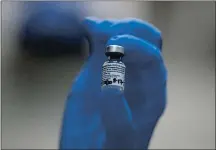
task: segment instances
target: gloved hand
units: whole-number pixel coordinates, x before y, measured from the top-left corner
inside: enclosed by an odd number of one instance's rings
[[[24,16],[26,16],[22,23],[22,27],[20,30],[20,38],[19,36],[20,45],[24,51],[34,56],[56,56],[68,54],[81,54],[82,45],[82,41],[85,35],[79,20],[83,18],[83,14],[79,11],[85,12],[82,7],[83,7],[81,3],[77,2],[55,1],[57,2],[44,2],[38,1],[40,2],[25,2],[23,6],[24,10]]]
[[[161,54],[162,39],[160,31],[146,22],[136,19],[112,20],[101,20],[94,18],[87,18],[84,22],[85,27],[89,32],[92,38],[93,52],[74,82],[72,89],[68,97],[64,114],[60,144],[60,149],[74,149],[79,148],[88,149],[93,148],[97,149],[106,148],[112,148],[147,149],[154,129],[160,117],[163,113],[166,105],[166,88],[167,72]],[[125,47],[125,54],[123,61],[126,66],[125,89],[123,94],[116,89],[111,89],[101,92],[102,65],[107,58],[104,53],[106,45],[110,44],[119,45]]]

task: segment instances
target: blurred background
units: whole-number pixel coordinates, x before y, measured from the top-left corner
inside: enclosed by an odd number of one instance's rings
[[[163,54],[169,72],[168,89],[168,106],[164,115],[160,121],[156,129],[150,145],[152,149],[215,149],[215,2],[155,2],[115,1],[69,2],[33,2],[3,1],[1,9],[2,22],[1,57],[1,69],[2,131],[2,149],[54,149],[58,148],[58,144],[61,121],[65,101],[73,80],[79,71],[85,60],[88,55],[88,39],[84,39],[85,33],[80,27],[79,20],[87,16],[95,16],[103,18],[115,18],[134,17],[143,19],[152,23],[162,31],[164,41]]]

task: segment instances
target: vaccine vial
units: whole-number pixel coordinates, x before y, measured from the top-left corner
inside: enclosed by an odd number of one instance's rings
[[[126,66],[125,65],[122,61],[122,59],[124,55],[124,49],[122,46],[116,45],[108,45],[105,51],[105,55],[106,55],[108,59],[104,63],[102,67],[102,81],[101,86],[102,90],[104,90],[108,88],[116,88],[123,92],[124,91],[125,81],[125,70]]]

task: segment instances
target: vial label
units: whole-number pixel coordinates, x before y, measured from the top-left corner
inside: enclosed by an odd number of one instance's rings
[[[102,71],[102,87],[107,86],[117,86],[121,88],[122,89],[124,89],[125,77],[125,68],[126,68],[124,64],[125,63],[114,61],[107,61],[103,64]]]

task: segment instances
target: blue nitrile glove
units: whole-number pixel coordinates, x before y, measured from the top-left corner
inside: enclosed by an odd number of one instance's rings
[[[154,129],[165,108],[166,102],[166,88],[167,72],[161,54],[161,46],[162,40],[160,31],[151,25],[143,21],[136,19],[128,19],[112,21],[110,20],[101,20],[92,18],[88,18],[84,21],[84,25],[92,36],[93,53],[74,82],[72,89],[67,101],[63,121],[60,145],[60,149],[74,149],[79,148],[88,149],[92,148],[99,149],[112,148],[147,149]],[[125,90],[123,94],[115,89],[111,89],[101,92],[102,65],[107,58],[104,53],[107,44],[122,45],[125,49],[125,57],[122,59],[126,66]]]

